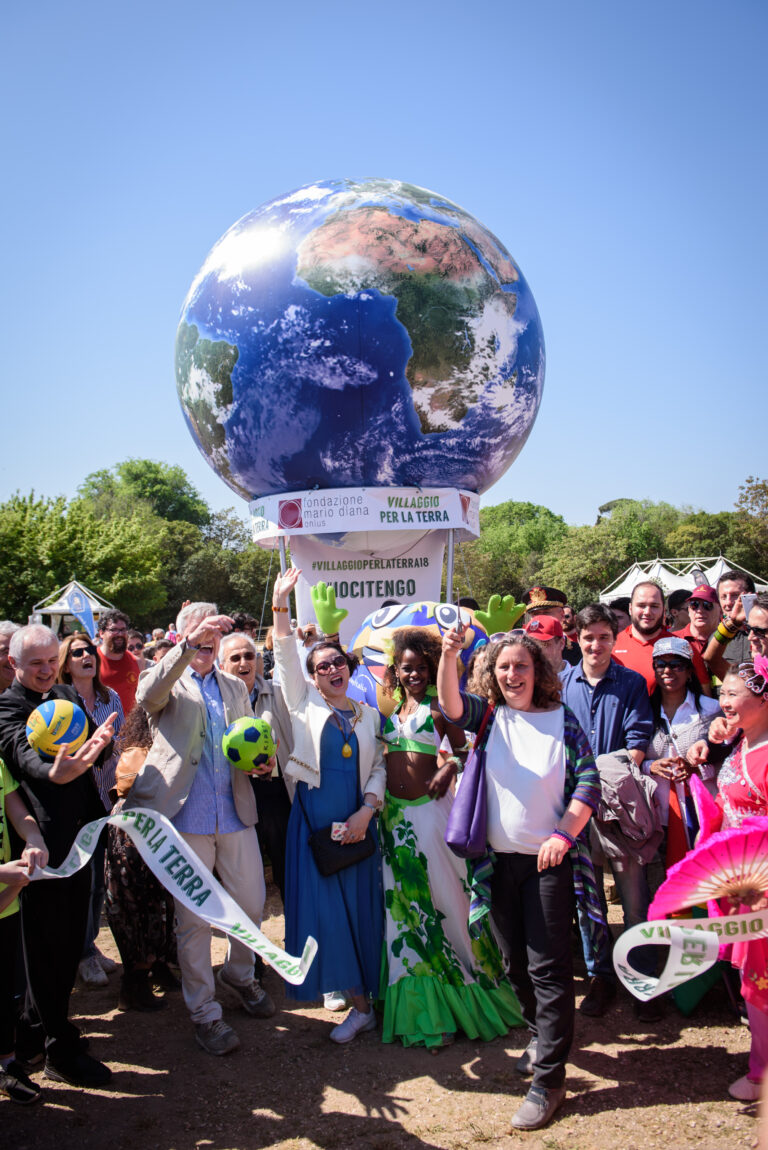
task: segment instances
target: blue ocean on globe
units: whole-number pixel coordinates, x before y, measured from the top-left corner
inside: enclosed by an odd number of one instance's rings
[[[189,290],[177,332],[175,362],[178,395],[190,430],[206,460],[229,486],[247,499],[317,487],[410,486],[458,487],[483,492],[505,472],[523,447],[539,409],[544,379],[544,342],[534,297],[517,265],[499,240],[466,211],[435,193],[399,181],[338,179],[312,184],[275,199],[238,220],[214,246]]]

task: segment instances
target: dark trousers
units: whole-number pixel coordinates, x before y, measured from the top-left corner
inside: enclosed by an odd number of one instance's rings
[[[573,1039],[575,1007],[571,942],[571,924],[574,912],[573,874],[569,856],[558,866],[537,872],[537,856],[498,852],[491,884],[491,911],[494,924],[503,942],[509,979],[518,997],[525,1022],[537,1038],[537,1059],[534,1067],[533,1086],[558,1089],[565,1082],[565,1066]]]
[[[252,780],[257,804],[258,820],[256,827],[262,858],[267,854],[272,866],[273,878],[280,892],[281,900],[285,905],[285,863],[287,830],[291,807],[285,783],[281,777],[264,780]]]
[[[0,1056],[6,1056],[14,1052],[17,1008],[14,994],[17,954],[20,935],[20,916],[18,912],[0,919]]]
[[[82,951],[88,917],[91,889],[91,867],[85,866],[69,878],[35,882],[23,889],[21,896],[22,933],[27,984],[27,995],[21,1027],[31,1028],[42,1027],[47,1051],[54,1061],[70,1056],[76,1051],[79,1035],[77,1028],[68,1021],[69,1003]]]
[[[268,779],[252,779],[252,785],[256,797],[258,817],[256,828],[262,859],[267,855],[271,864],[273,879],[279,890],[283,906],[285,906],[285,864],[287,828],[291,810],[291,805],[285,783],[282,776]],[[265,965],[261,956],[255,954],[254,969],[256,978],[263,978]]]

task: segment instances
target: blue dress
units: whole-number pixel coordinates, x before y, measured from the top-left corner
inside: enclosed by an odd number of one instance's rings
[[[290,954],[301,954],[308,934],[318,941],[318,951],[302,986],[285,985],[287,998],[309,1002],[332,990],[348,990],[354,993],[375,994],[378,989],[383,933],[383,904],[379,853],[326,878],[319,874],[308,841],[307,819],[313,831],[347,818],[360,807],[358,744],[355,733],[348,740],[353,752],[349,758],[342,757],[343,735],[330,716],[321,736],[321,786],[312,788],[299,781],[288,824],[286,858],[286,948]],[[297,795],[301,794],[306,820]],[[370,826],[376,837],[374,822]]]

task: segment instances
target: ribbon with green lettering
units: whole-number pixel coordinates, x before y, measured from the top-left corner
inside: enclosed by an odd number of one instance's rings
[[[619,979],[636,998],[646,1001],[671,990],[708,969],[717,961],[720,948],[725,945],[768,937],[768,912],[760,911],[719,917],[688,919],[656,920],[634,926],[623,932],[615,942],[613,955],[614,966]],[[646,945],[669,946],[669,952],[663,971],[658,978],[642,974],[631,964],[630,953],[633,948]]]
[[[66,859],[58,868],[35,868],[30,881],[69,877],[89,862],[103,826],[111,824],[128,834],[147,866],[174,898],[203,920],[241,942],[260,956],[293,986],[302,984],[317,951],[317,941],[309,935],[300,958],[289,955],[270,941],[239,907],[169,821],[157,812],[142,808],[135,808],[93,821],[81,829]]]

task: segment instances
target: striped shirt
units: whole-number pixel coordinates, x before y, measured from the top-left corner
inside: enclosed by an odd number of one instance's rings
[[[79,696],[84,709],[97,728],[114,712],[118,713],[114,723],[114,735],[117,736],[125,721],[124,712],[120,698],[112,688],[106,688],[109,696],[107,701],[103,701],[97,696],[93,711],[88,707],[83,698]],[[109,759],[100,766],[96,765],[92,768],[93,776],[98,791],[106,811],[111,810],[112,802],[108,793],[115,785],[115,777],[116,767],[119,755],[114,751]]]

